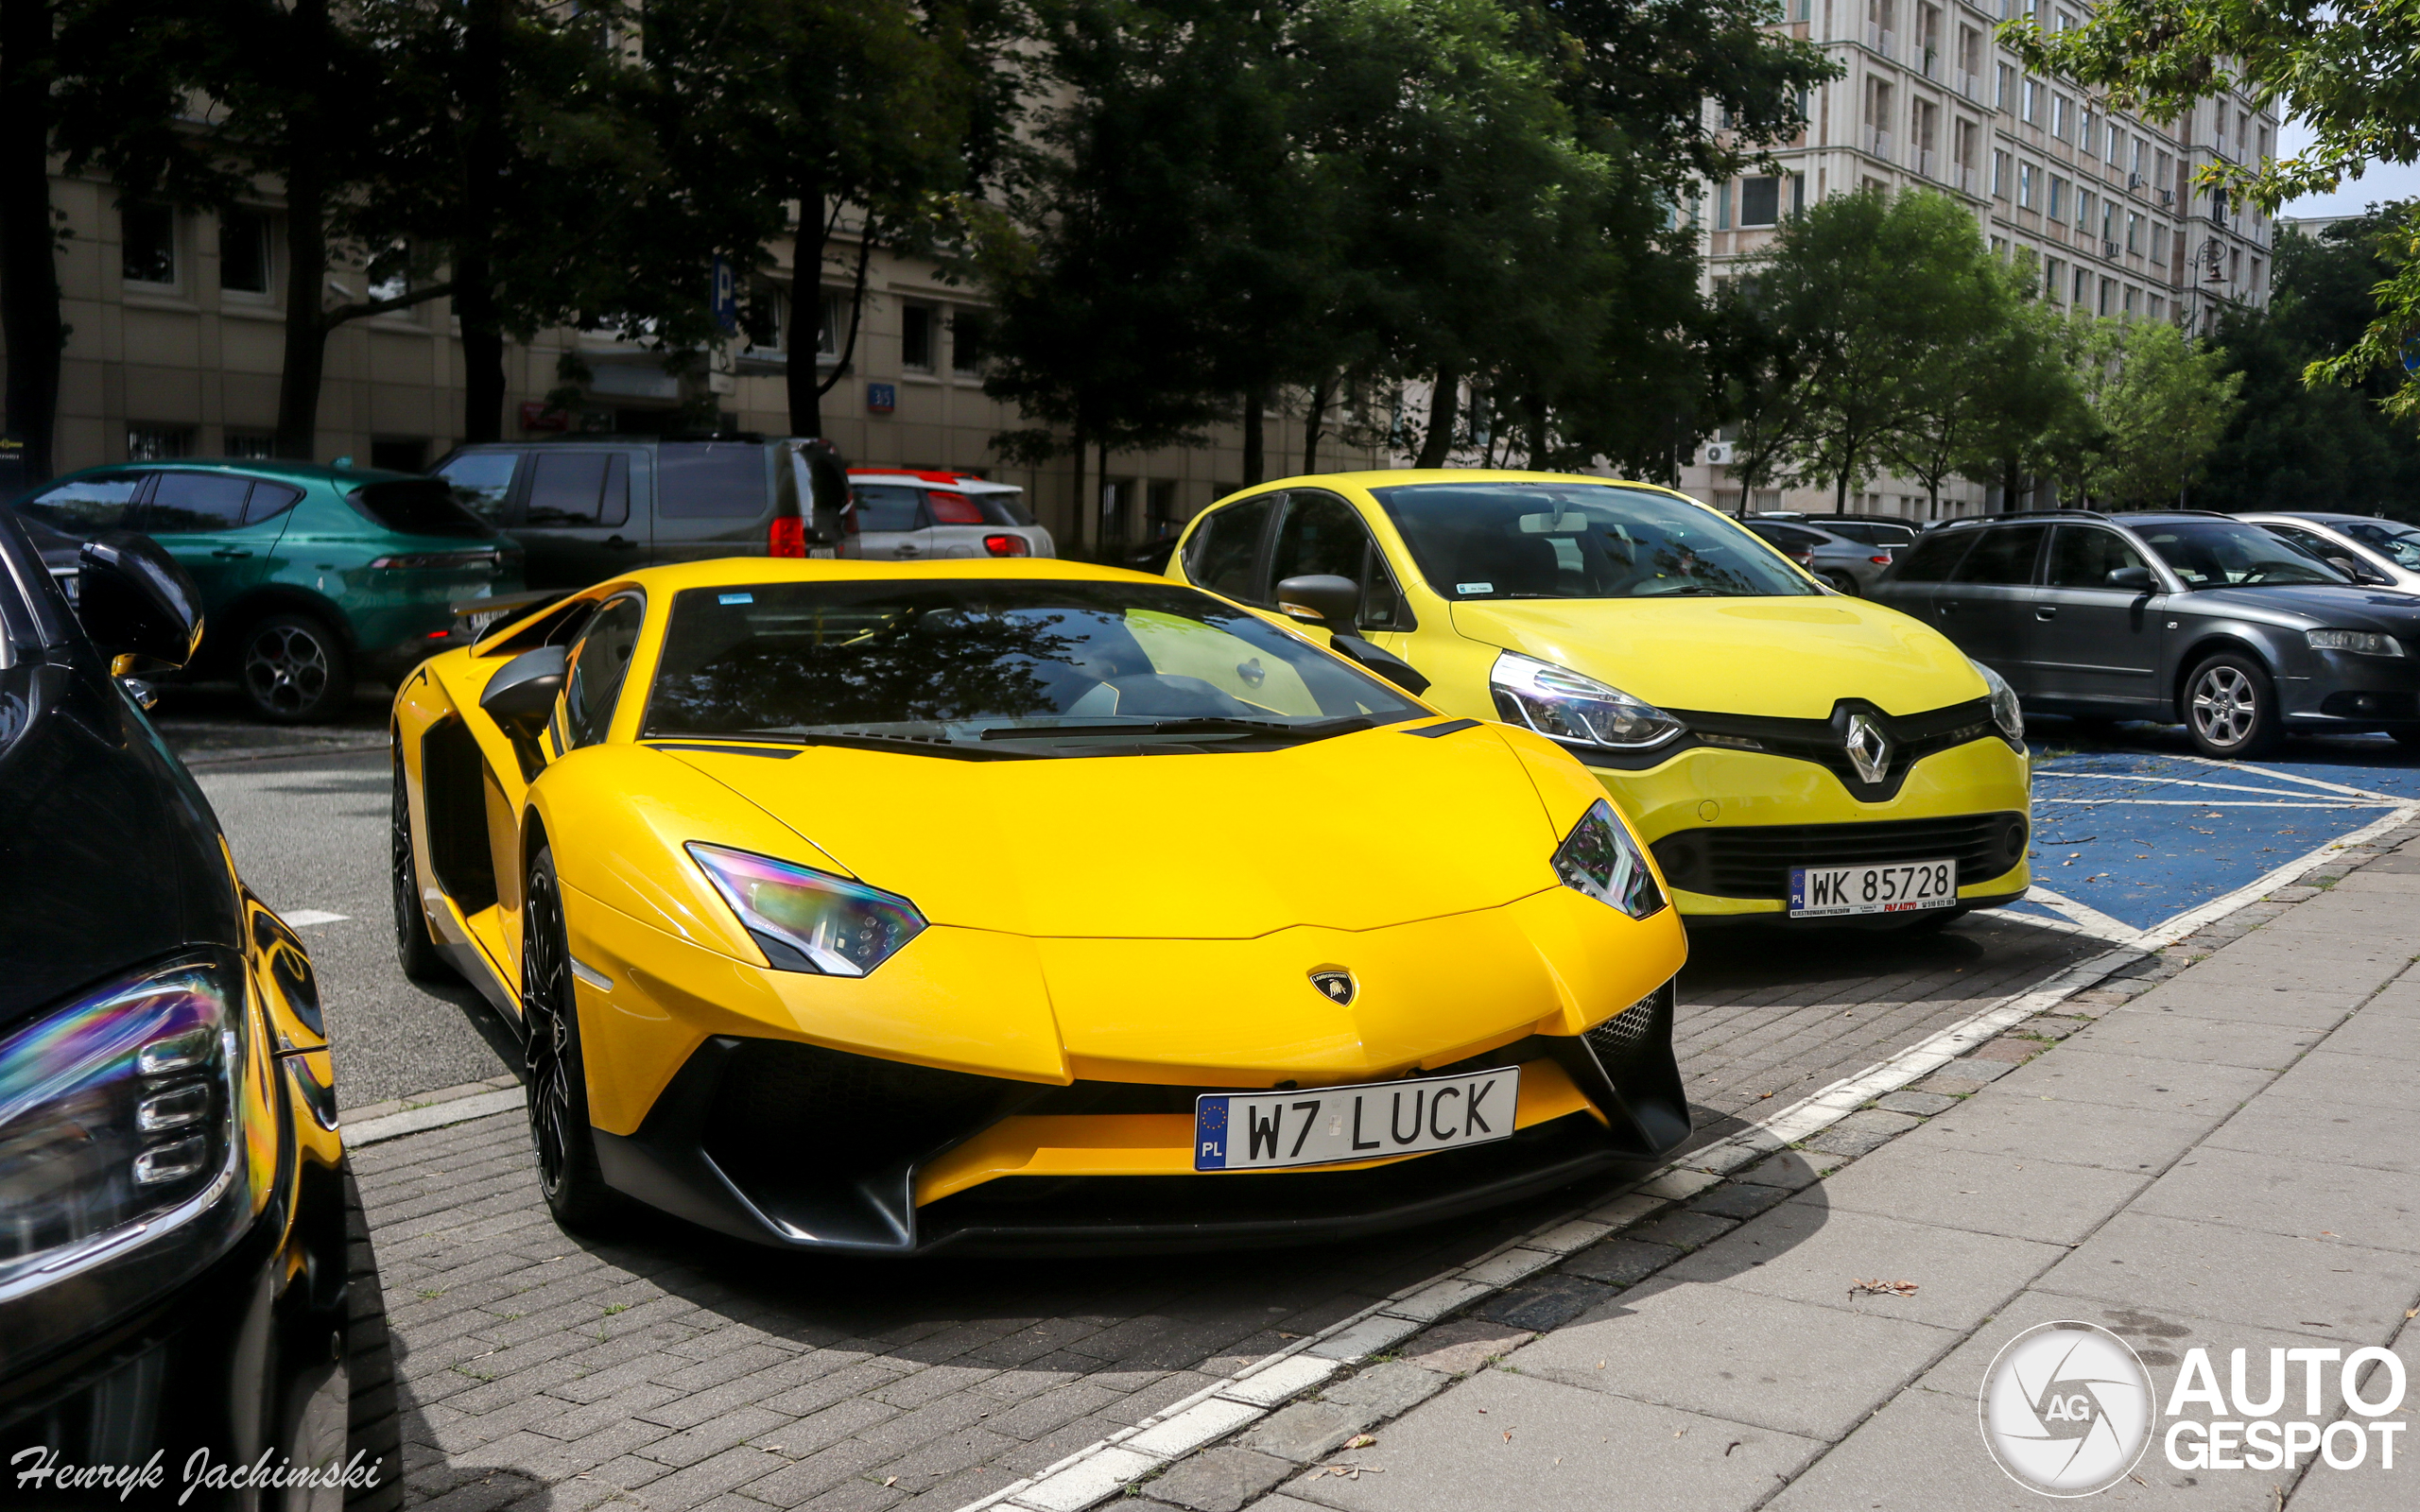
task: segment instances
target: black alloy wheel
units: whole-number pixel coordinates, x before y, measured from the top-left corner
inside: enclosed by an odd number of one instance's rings
[[[521,996],[525,1057],[524,1078],[532,1138],[544,1195],[559,1225],[572,1232],[595,1232],[608,1228],[624,1202],[601,1178],[589,1117],[573,973],[559,885],[548,850],[541,850],[531,868],[525,895]]]
[[[390,816],[390,874],[395,935],[401,970],[409,980],[440,983],[459,977],[438,947],[429,929],[419,887],[406,779],[401,749],[393,750],[392,766],[393,774]]]
[[[1862,596],[1859,587],[1855,577],[1848,573],[1836,571],[1824,573],[1825,579],[1838,591],[1845,595],[1854,597]]]
[[[237,659],[237,679],[244,696],[256,713],[273,723],[294,724],[324,722],[340,716],[351,699],[354,684],[348,656],[340,637],[320,619],[302,613],[278,613],[255,622],[245,631]]]
[[[2188,735],[2201,753],[2221,760],[2252,759],[2268,755],[2282,743],[2283,731],[2273,680],[2259,662],[2240,652],[2226,651],[2211,656],[2197,665],[2187,679],[2184,710]]]

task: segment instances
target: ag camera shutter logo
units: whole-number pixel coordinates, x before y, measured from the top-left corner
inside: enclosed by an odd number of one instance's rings
[[[2141,1361],[2125,1342],[2104,1329],[2083,1322],[2055,1321],[2027,1330],[2002,1349],[1986,1376],[1979,1403],[1982,1437],[2000,1469],[2022,1486],[2048,1497],[2074,1498],[2097,1494],[2127,1476],[2150,1443],[2154,1407],[2152,1384]]]

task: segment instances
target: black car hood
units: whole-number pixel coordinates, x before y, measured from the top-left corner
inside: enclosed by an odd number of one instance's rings
[[[2170,607],[2206,614],[2241,613],[2244,617],[2271,623],[2386,631],[2406,637],[2420,636],[2420,595],[2343,585],[2309,584],[2222,588],[2195,591],[2169,598]]]

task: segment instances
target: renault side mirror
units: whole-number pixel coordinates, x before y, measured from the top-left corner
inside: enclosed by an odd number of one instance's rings
[[[2154,585],[2150,568],[2138,565],[2116,568],[2108,572],[2105,578],[2106,585],[2116,588],[2146,592]]]
[[[110,532],[83,543],[79,551],[76,611],[88,638],[112,662],[112,674],[123,677],[147,664],[164,669],[180,668],[192,659],[204,630],[199,592],[190,578],[166,552],[147,537],[128,532]]]
[[[1281,611],[1296,619],[1320,625],[1337,634],[1351,634],[1360,607],[1362,593],[1360,586],[1349,578],[1333,575],[1305,575],[1287,578],[1277,583],[1274,596]]]

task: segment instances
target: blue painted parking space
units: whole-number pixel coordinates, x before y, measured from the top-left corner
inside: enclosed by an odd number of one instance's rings
[[[2180,730],[2135,725],[2111,745],[2065,739],[2062,722],[2045,720],[2035,734],[2033,895],[2015,911],[2071,921],[2108,936],[2155,927],[2258,882],[2276,868],[2420,803],[2420,756],[2379,735],[2290,741],[2277,759],[2247,764],[2212,762],[2195,754]]]

